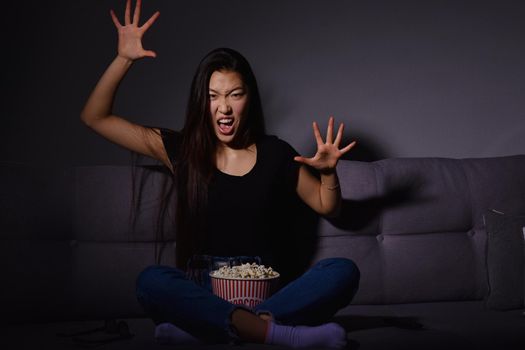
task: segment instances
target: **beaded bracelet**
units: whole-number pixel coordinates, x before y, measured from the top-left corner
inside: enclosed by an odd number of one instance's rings
[[[325,185],[327,189],[332,191],[337,189],[341,186],[340,185],[338,182],[336,185],[332,186],[328,186],[323,182],[321,180],[321,185]]]

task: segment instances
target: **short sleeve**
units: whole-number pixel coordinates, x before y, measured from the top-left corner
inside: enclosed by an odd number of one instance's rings
[[[161,136],[166,153],[171,163],[176,164],[178,144],[180,139],[180,133],[170,129],[164,128],[160,128]]]
[[[278,139],[280,143],[281,154],[283,154],[283,166],[285,173],[286,185],[295,191],[297,186],[300,163],[294,160],[294,157],[298,156],[299,154],[291,145],[282,139]]]

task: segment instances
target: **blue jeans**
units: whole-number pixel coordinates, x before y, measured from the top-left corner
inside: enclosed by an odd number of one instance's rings
[[[234,310],[245,307],[233,304],[214,295],[208,285],[202,286],[189,279],[183,271],[169,266],[153,265],[141,272],[137,279],[137,299],[156,324],[169,322],[202,340],[212,342],[227,342],[234,341],[239,338],[231,324],[231,315]],[[358,288],[360,275],[359,269],[352,260],[344,258],[328,258],[318,262],[301,276],[282,288],[251,311],[257,314],[268,313],[272,315],[276,323],[290,325],[313,325],[327,322],[336,312],[350,303]]]

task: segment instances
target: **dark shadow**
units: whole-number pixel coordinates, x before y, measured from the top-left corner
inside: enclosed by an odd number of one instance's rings
[[[423,181],[421,178],[411,178],[409,183],[400,185],[392,189],[383,196],[362,200],[343,200],[341,211],[340,215],[336,218],[328,219],[331,224],[340,229],[357,231],[369,226],[378,220],[381,212],[388,208],[400,206],[406,203],[423,203],[431,200],[431,198],[425,198],[418,195],[418,191],[422,187]]]
[[[287,210],[287,214],[292,218],[287,229],[281,237],[276,237],[272,245],[275,260],[274,262],[275,268],[280,274],[280,285],[283,286],[302,275],[310,266],[316,250],[318,242],[318,233],[319,215],[298,198],[293,202]]]
[[[371,162],[383,159],[389,158],[390,156],[379,144],[373,141],[373,137],[368,135],[352,131],[351,133],[344,132],[340,147],[344,147],[354,141],[356,141],[356,145],[347,153],[340,158],[343,160],[347,160],[367,162]],[[316,153],[317,149],[315,142],[312,142],[308,151],[303,156],[310,157]],[[321,133],[323,140],[325,140],[326,130],[321,129]]]
[[[346,345],[345,349],[350,350],[355,350],[359,349],[360,345],[361,344],[357,341],[353,339],[347,339],[347,347]]]
[[[371,162],[383,159],[390,157],[387,151],[381,147],[378,143],[374,141],[372,136],[353,131],[350,133],[344,133],[341,144],[343,147],[356,140],[356,145],[347,153],[340,158],[344,160],[349,160],[367,162]]]
[[[319,222],[320,216],[298,198],[297,203],[293,203],[286,211],[294,218],[290,229],[282,230],[283,234],[273,242],[273,249],[276,254],[274,265],[281,274],[282,286],[298,277],[311,266],[318,245],[319,235]],[[411,176],[407,182],[394,187],[384,195],[364,200],[343,200],[341,212],[336,218],[326,218],[330,223],[341,230],[351,231],[358,235],[359,231],[378,223],[381,212],[387,208],[391,208],[412,203],[421,204],[433,199],[419,194],[425,182],[421,177]],[[311,171],[314,176],[318,176],[315,171]]]
[[[418,318],[414,317],[404,317],[382,316],[373,316],[351,315],[346,315],[342,316],[337,316],[333,319],[349,332],[361,330],[390,327],[409,330],[424,330],[425,328],[423,324],[418,321]]]

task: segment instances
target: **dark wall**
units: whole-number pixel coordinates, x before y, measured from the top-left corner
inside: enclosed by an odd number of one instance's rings
[[[388,157],[433,156],[462,158],[525,154],[525,35],[525,5],[520,1],[493,0],[489,1],[248,1],[244,0],[202,1],[143,0],[143,21],[158,9],[162,15],[145,37],[144,46],[157,52],[158,58],[137,61],[122,83],[115,104],[115,112],[137,123],[175,128],[181,128],[190,81],[197,63],[206,52],[218,46],[230,46],[242,52],[252,64],[258,79],[267,118],[268,131],[287,140],[303,154],[310,155],[315,145],[310,123],[317,119],[324,127],[329,114],[346,123],[346,141],[357,140],[358,145],[348,158],[370,160]],[[129,153],[94,134],[80,123],[79,114],[84,102],[100,75],[116,54],[117,35],[108,11],[113,7],[122,18],[125,1],[14,1],[4,9],[5,33],[2,80],[3,90],[0,161],[23,163],[53,163],[70,165],[129,164]]]

